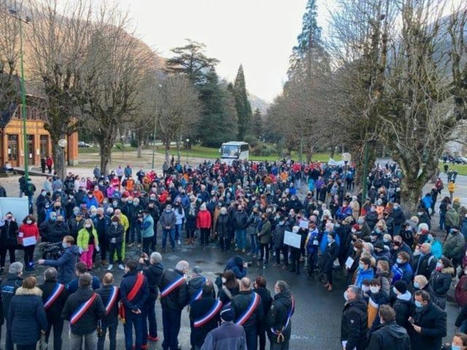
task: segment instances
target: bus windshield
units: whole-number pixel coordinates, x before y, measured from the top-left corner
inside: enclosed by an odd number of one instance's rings
[[[221,158],[238,158],[240,151],[240,146],[234,145],[223,145],[221,148]]]

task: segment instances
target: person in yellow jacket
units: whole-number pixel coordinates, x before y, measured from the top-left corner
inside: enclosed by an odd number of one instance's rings
[[[450,199],[452,203],[453,200],[453,196],[455,189],[455,183],[452,181],[451,180],[448,184],[448,191],[450,195]]]
[[[124,228],[123,241],[122,245],[121,256],[122,260],[126,259],[125,258],[126,248],[125,250],[126,244],[126,232],[128,231],[130,224],[129,226],[129,221],[126,215],[123,214],[120,209],[116,209],[115,212],[115,216],[117,216],[120,220],[120,222]],[[115,252],[114,259],[117,259],[117,255]]]
[[[94,248],[99,253],[99,245],[97,232],[93,225],[92,219],[86,219],[84,225],[82,229],[78,231],[77,241],[77,245],[81,254],[80,260],[85,263],[88,269],[92,269],[93,265],[93,258]]]

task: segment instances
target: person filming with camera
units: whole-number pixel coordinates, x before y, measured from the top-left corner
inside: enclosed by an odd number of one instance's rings
[[[42,259],[38,260],[38,264],[52,266],[58,269],[58,282],[65,284],[65,285],[72,281],[74,277],[75,266],[79,255],[79,250],[75,243],[74,237],[68,235],[63,238],[62,242],[62,246],[64,250],[63,254],[59,258],[55,260],[48,260]]]

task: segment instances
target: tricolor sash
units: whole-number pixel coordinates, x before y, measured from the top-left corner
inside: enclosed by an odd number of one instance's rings
[[[144,277],[143,273],[139,272],[136,276],[136,280],[135,283],[126,297],[128,301],[132,301],[136,296],[140,290],[144,282]],[[119,311],[118,309],[120,320],[121,318],[122,323],[125,323],[126,318],[125,313],[125,308],[123,302],[119,304]]]
[[[44,303],[44,307],[46,310],[52,306],[55,301],[56,301],[63,291],[64,291],[65,287],[63,284],[57,283],[53,290],[51,294],[48,298]]]
[[[108,315],[115,304],[116,301],[118,296],[118,288],[115,286],[113,286],[112,292],[106,306],[105,305],[106,315]]]
[[[161,292],[161,298],[164,297],[165,297],[171,293],[173,291],[185,283],[185,278],[184,276],[180,276],[180,277],[170,284],[165,288]]]
[[[250,318],[257,308],[261,300],[261,298],[257,293],[253,292],[253,296],[251,301],[246,310],[235,323],[238,325],[242,325]]]
[[[273,328],[271,328],[271,332],[276,335],[280,335],[288,326],[290,322],[291,318],[294,313],[295,307],[295,301],[294,297],[291,297],[291,306],[288,312],[287,317],[286,323],[284,325],[281,330],[276,330]]]
[[[93,293],[91,297],[76,310],[72,315],[70,319],[70,324],[73,325],[77,322],[79,321],[79,320],[88,310],[90,308],[97,297],[97,293]]]
[[[193,296],[191,302],[190,300],[190,304],[197,300],[200,300],[202,296],[203,292],[203,288],[205,284],[206,280],[203,276],[203,282],[200,288]]]
[[[219,313],[222,308],[223,304],[220,300],[216,300],[214,304],[207,314],[203,316],[203,317],[199,319],[194,321],[193,324],[194,327],[197,328],[204,326],[206,324],[214,317]]]

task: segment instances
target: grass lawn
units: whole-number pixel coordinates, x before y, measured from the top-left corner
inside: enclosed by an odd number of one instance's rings
[[[460,175],[467,176],[467,164],[456,164],[448,163],[449,167],[449,169],[452,169],[457,171],[459,176]],[[441,172],[444,172],[444,164],[441,162],[439,162],[439,168]]]
[[[191,157],[200,158],[207,158],[214,159],[219,158],[220,154],[217,148],[213,148],[196,145],[189,150],[182,149],[181,154],[182,158],[187,156]],[[255,161],[272,161],[280,159],[279,155],[259,156],[250,155],[249,159]],[[315,153],[312,157],[313,161],[327,162],[329,159],[329,153]],[[298,159],[298,153],[293,151],[292,155],[292,159]],[[177,150],[172,148],[169,152],[172,155],[177,155]],[[334,160],[341,160],[341,155],[336,153]],[[158,147],[157,151],[161,153],[165,153],[162,147]]]

